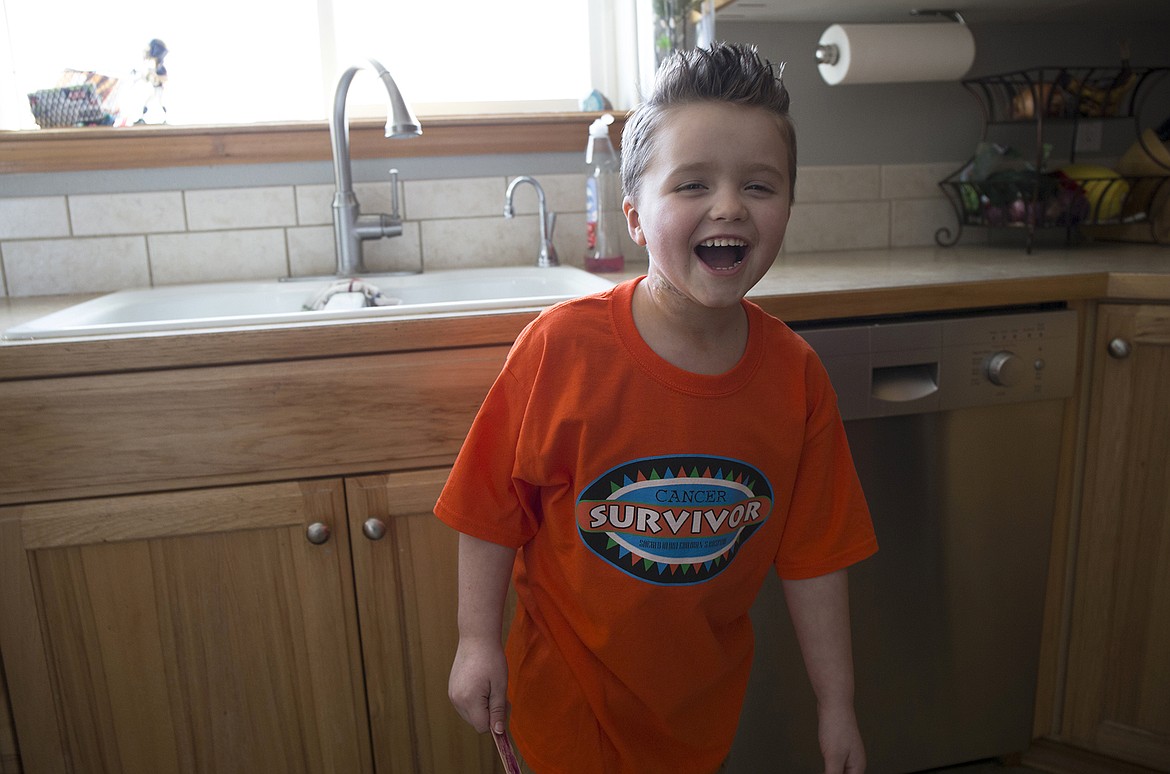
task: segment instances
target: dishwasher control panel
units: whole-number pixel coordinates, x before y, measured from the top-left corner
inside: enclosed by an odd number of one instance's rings
[[[838,395],[842,416],[847,419],[950,410],[964,407],[1070,397],[1075,381],[1077,354],[1077,314],[1070,310],[1045,310],[922,319],[879,321],[854,326],[844,325],[798,331],[820,356]]]

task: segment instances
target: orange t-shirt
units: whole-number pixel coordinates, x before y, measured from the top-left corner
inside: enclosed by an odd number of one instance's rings
[[[521,334],[475,420],[434,512],[457,531],[519,549],[513,579],[519,603],[508,641],[510,724],[523,758],[539,773],[713,772],[727,755],[735,733],[750,670],[753,640],[747,613],[772,567],[784,578],[809,578],[844,568],[876,551],[876,541],[828,378],[811,348],[781,322],[745,300],[750,329],[745,354],[733,369],[721,375],[697,375],[677,368],[658,357],[640,337],[632,320],[633,280],[606,292],[549,308]]]

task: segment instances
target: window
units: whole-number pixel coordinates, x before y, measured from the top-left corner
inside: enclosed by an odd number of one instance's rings
[[[203,124],[319,120],[327,116],[337,75],[346,67],[369,55],[384,63],[418,114],[571,110],[595,87],[608,95],[619,108],[631,105],[620,73],[634,57],[619,55],[631,42],[618,40],[625,21],[615,12],[622,0],[511,0],[505,3],[403,0],[206,0],[196,5],[160,3],[155,0],[80,1],[0,0],[0,112],[0,129],[34,128],[26,94],[58,85],[64,71],[95,72],[119,79],[118,103],[122,122],[133,123],[147,106],[149,119],[160,115],[156,93],[146,78],[153,64],[145,55],[151,39],[164,41],[166,78],[162,101],[167,124]],[[362,102],[371,103],[370,115],[384,114],[383,99],[373,78],[358,77],[352,85],[351,110],[360,115]]]

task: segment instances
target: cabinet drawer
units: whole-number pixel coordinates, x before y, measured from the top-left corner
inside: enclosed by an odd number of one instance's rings
[[[4,440],[4,463],[0,468],[0,503],[367,471],[404,469],[451,462],[478,408],[504,361],[508,347],[350,357],[0,383],[0,435]]]

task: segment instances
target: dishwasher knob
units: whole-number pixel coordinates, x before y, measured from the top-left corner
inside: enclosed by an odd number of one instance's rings
[[[985,371],[986,376],[994,385],[1009,387],[1016,385],[1026,376],[1026,365],[1017,355],[1009,351],[1000,351],[991,356],[986,362]]]

